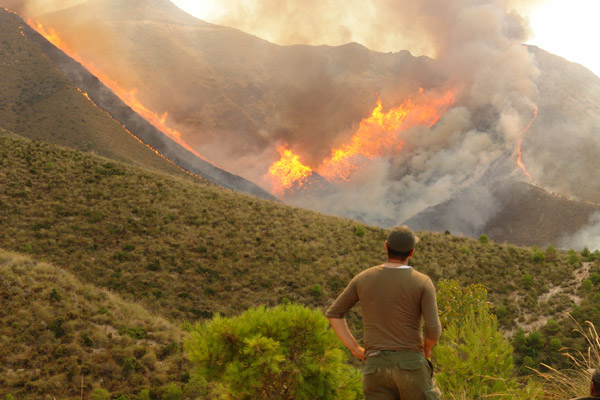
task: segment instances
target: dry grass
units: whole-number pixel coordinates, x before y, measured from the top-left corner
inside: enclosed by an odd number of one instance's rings
[[[1,351],[0,376],[0,398],[12,393],[17,399],[52,398],[73,398],[83,392],[87,395],[95,388],[103,387],[115,394],[133,394],[147,388],[158,394],[171,382],[184,386],[181,376],[187,369],[187,362],[181,353],[182,332],[163,318],[151,314],[138,304],[127,302],[111,292],[81,282],[72,274],[58,267],[0,249],[0,284],[2,291],[0,302],[0,347]]]
[[[583,326],[572,318],[572,323],[577,327],[572,331],[584,337],[588,346],[587,351],[583,352],[577,349],[565,349],[564,356],[568,359],[571,366],[569,369],[559,370],[546,365],[544,366],[550,371],[546,372],[535,370],[538,376],[541,377],[545,384],[547,394],[550,399],[565,399],[589,395],[589,391],[592,373],[600,364],[600,338],[594,324],[587,320]]]

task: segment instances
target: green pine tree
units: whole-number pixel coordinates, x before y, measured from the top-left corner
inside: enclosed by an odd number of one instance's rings
[[[205,382],[205,391],[208,398],[221,399],[294,399],[298,400],[329,399],[351,400],[361,398],[360,372],[345,363],[346,355],[339,340],[328,326],[328,322],[320,311],[293,304],[271,308],[261,307],[249,309],[238,317],[228,318],[217,316],[207,323],[196,325],[186,346],[190,359],[196,367],[194,378]]]
[[[540,389],[532,384],[525,387],[519,384],[514,377],[513,372],[514,367],[512,354],[513,349],[509,342],[502,334],[498,327],[497,319],[488,306],[486,289],[479,285],[470,285],[463,288],[455,281],[439,281],[438,304],[444,329],[440,342],[434,349],[434,356],[439,371],[436,376],[437,383],[444,394],[449,398],[477,399],[491,397],[495,399],[511,399],[515,398],[528,399],[542,398]]]

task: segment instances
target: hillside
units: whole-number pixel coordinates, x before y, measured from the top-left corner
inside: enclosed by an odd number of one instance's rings
[[[287,300],[323,307],[335,298],[351,277],[361,270],[384,261],[383,244],[387,231],[373,227],[362,227],[355,222],[237,194],[209,185],[200,185],[78,152],[22,139],[4,132],[0,137],[0,181],[8,183],[1,186],[0,247],[27,253],[67,269],[85,282],[113,290],[126,298],[142,302],[147,308],[173,320],[193,320],[210,317],[216,313],[232,315],[258,303],[272,305]],[[527,323],[543,314],[560,319],[562,311],[572,303],[557,305],[551,297],[543,304],[534,300],[556,288],[572,291],[581,283],[574,273],[581,261],[568,262],[570,255],[565,252],[535,258],[536,250],[480,241],[438,233],[422,232],[420,248],[412,263],[436,279],[455,278],[464,283],[482,283],[489,288],[491,301],[506,308],[507,313],[501,320],[506,328],[515,328],[518,318]],[[530,287],[522,287],[521,280],[526,274],[535,277]]]
[[[429,88],[440,80],[441,72],[435,70],[433,60],[425,57],[415,58],[407,51],[389,54],[374,52],[356,43],[336,47],[324,46],[280,46],[232,28],[210,24],[190,16],[166,0],[91,0],[77,6],[39,17],[39,21],[47,27],[54,27],[68,45],[127,90],[137,88],[139,100],[156,113],[169,112],[167,122],[182,132],[184,138],[189,144],[218,165],[258,183],[277,156],[275,149],[277,141],[296,143],[303,137],[302,157],[309,162],[323,159],[338,140],[346,138],[362,118],[370,114],[375,105],[377,93],[389,103],[400,103],[407,94],[417,92],[419,87]]]
[[[116,394],[137,394],[146,388],[154,396],[159,396],[166,391],[171,383],[182,385],[182,373],[187,371],[187,363],[180,350],[183,333],[165,319],[153,315],[135,303],[123,301],[118,295],[81,282],[77,277],[58,267],[0,249],[0,284],[3,288],[0,300],[0,361],[0,395],[4,400],[9,393],[18,399],[55,398],[78,398],[81,392],[88,396],[95,388],[102,388]]]
[[[254,184],[240,177],[227,172],[196,156],[176,143],[126,105],[90,72],[42,37],[17,16],[1,9],[0,16],[5,23],[3,27],[11,41],[4,41],[10,50],[0,55],[6,62],[6,81],[0,82],[0,88],[9,94],[5,99],[7,117],[3,127],[33,138],[43,140],[81,150],[92,151],[116,160],[168,166],[168,170],[181,174],[185,171],[227,188],[252,194],[265,198],[273,197]],[[138,153],[143,148],[145,158],[140,161]],[[57,90],[61,85],[69,89],[65,92]],[[74,101],[78,106],[68,107]]]
[[[41,265],[5,252],[0,255],[1,277],[14,292],[3,298],[2,310],[20,310],[3,313],[2,351],[7,371],[3,378],[10,389],[34,399],[36,393],[64,386],[76,395],[83,370],[86,390],[95,385],[118,393],[125,390],[138,391],[148,383],[159,394],[167,383],[188,379],[160,361],[179,336],[168,324],[206,319],[216,314],[236,315],[252,306],[296,302],[324,310],[356,273],[384,260],[385,230],[231,192],[209,184],[199,184],[88,154],[30,140],[1,130],[0,147],[0,248],[27,254],[33,260],[44,260],[58,266]],[[564,316],[570,310],[578,321],[590,320],[600,325],[597,290],[600,286],[600,255],[524,248],[438,233],[418,232],[421,240],[411,265],[435,279],[457,278],[462,284],[482,283],[488,288],[490,301],[502,327],[515,335],[515,359],[522,375],[528,373],[526,366],[538,367],[540,361],[561,367],[558,344],[581,347],[580,339],[572,334],[573,323]],[[113,354],[99,351],[110,332],[124,347],[112,347]],[[14,348],[11,333],[22,324],[33,332],[17,338],[21,345]],[[47,347],[36,347],[58,346],[52,356],[61,361],[44,369],[38,366],[48,360]],[[357,309],[348,316],[352,329],[359,332],[361,323]],[[157,318],[147,319],[147,310],[172,322],[159,323]],[[43,322],[25,323],[38,315]],[[157,366],[152,371],[153,353],[157,356]],[[85,368],[87,359],[91,362],[89,377]]]
[[[534,54],[540,73],[537,83],[539,94],[539,115],[530,132],[524,139],[524,163],[530,167],[535,183],[555,193],[583,201],[600,202],[600,181],[589,178],[597,174],[597,161],[600,150],[600,140],[597,133],[600,129],[600,78],[584,67],[547,52],[534,46],[529,46],[529,52]],[[556,165],[550,168],[551,163]]]
[[[447,76],[449,70],[434,60],[424,57],[415,58],[405,51],[385,54],[374,52],[356,43],[342,46],[279,46],[231,28],[214,25],[191,17],[164,0],[145,1],[91,0],[83,4],[39,17],[42,23],[57,30],[66,42],[127,90],[138,89],[139,100],[158,113],[169,111],[167,122],[181,130],[186,141],[211,160],[265,187],[263,177],[271,163],[277,160],[276,146],[287,142],[304,163],[313,167],[352,135],[360,121],[372,111],[379,93],[386,108],[400,104],[421,87],[428,91],[458,77]],[[447,116],[429,131],[415,133],[400,156],[373,166],[380,179],[356,178],[356,186],[325,197],[307,196],[292,204],[387,226],[412,217],[425,209],[452,198],[464,183],[473,179],[501,152],[516,152],[517,138],[532,117],[536,106],[539,113],[523,139],[523,161],[533,178],[533,185],[566,198],[581,201],[569,203],[569,207],[585,206],[574,212],[580,216],[589,214],[585,202],[597,203],[599,191],[595,180],[590,180],[600,147],[595,134],[600,123],[598,112],[600,80],[584,68],[530,46],[529,53],[516,57],[509,54],[503,62],[528,59],[527,63],[510,70],[520,77],[493,73],[476,87],[486,88],[480,96],[465,94]],[[496,95],[506,100],[524,95],[518,103],[519,119],[504,148],[497,141],[496,127],[505,125],[496,120],[505,110],[495,100]],[[481,226],[501,240],[512,235],[502,215],[520,215],[524,225],[534,226],[538,221],[517,209],[489,210],[498,215],[494,225],[481,220]],[[541,236],[536,229],[526,243],[545,244],[561,233],[545,229]],[[473,130],[484,133],[491,143],[469,142]],[[497,92],[499,81],[503,81],[508,89],[506,93]],[[490,55],[478,54],[474,60],[493,60]],[[390,206],[394,207],[393,217],[382,216]],[[466,231],[457,224],[449,227],[451,231]],[[512,155],[507,176],[516,166]],[[507,194],[503,194],[493,202],[504,201]],[[475,203],[478,210],[490,204]],[[463,115],[465,104],[471,114]],[[515,88],[513,82],[527,82]],[[491,63],[485,71],[494,71]],[[571,221],[573,230],[580,228]]]
[[[135,163],[144,167],[181,175],[182,171],[156,154],[129,134],[122,126],[103,111],[96,107],[79,91],[69,81],[42,52],[38,45],[23,37],[24,24],[4,9],[0,9],[0,89],[0,127],[30,138],[94,153],[120,161]]]

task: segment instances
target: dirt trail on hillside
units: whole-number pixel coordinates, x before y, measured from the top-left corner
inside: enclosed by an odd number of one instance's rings
[[[582,298],[576,294],[570,293],[573,288],[577,289],[583,280],[589,277],[589,273],[592,263],[590,262],[584,262],[581,267],[574,270],[573,272],[575,277],[563,285],[551,287],[549,291],[539,296],[537,300],[538,305],[543,303],[560,294],[564,294],[568,296],[574,304],[579,305],[581,304]],[[529,332],[540,329],[547,324],[547,320],[551,317],[543,315],[541,316],[531,313],[523,313],[526,323],[521,323],[515,321],[518,327],[522,328],[525,332]],[[563,316],[567,314],[572,310],[567,310],[563,312]],[[515,330],[510,331],[511,336],[514,334]],[[521,296],[517,296],[517,302],[520,300]]]

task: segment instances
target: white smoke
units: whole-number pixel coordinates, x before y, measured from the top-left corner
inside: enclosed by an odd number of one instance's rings
[[[575,234],[563,237],[560,241],[560,248],[571,248],[580,251],[584,248],[587,248],[592,251],[600,250],[600,212],[590,216],[589,223],[576,233]]]

